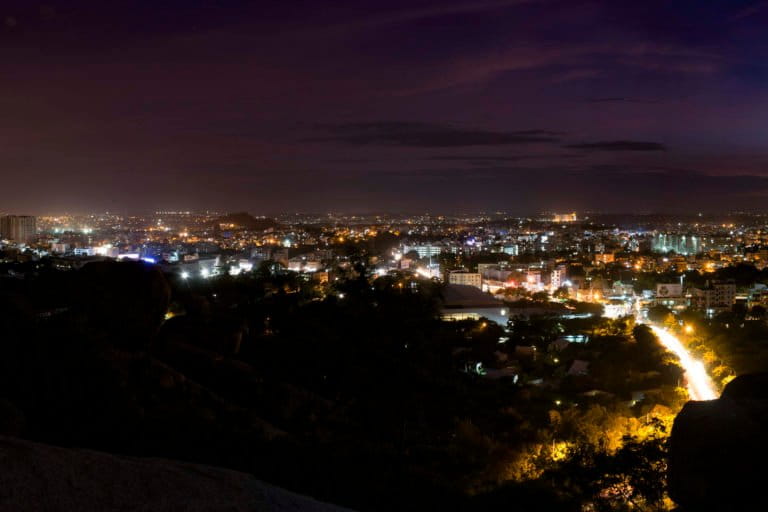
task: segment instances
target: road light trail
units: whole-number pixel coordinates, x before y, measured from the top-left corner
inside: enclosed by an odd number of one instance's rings
[[[692,400],[712,400],[719,397],[713,382],[707,374],[704,366],[702,362],[694,359],[681,342],[676,336],[665,329],[649,324],[649,326],[664,347],[678,357],[685,372],[687,383],[688,392]]]

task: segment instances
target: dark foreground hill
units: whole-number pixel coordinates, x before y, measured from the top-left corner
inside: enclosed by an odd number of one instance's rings
[[[189,512],[281,512],[285,511],[330,512],[342,512],[346,509],[323,503],[264,483],[247,474],[219,468],[155,458],[145,459],[119,456],[87,450],[62,448],[6,437],[0,437],[0,507],[4,510],[98,510],[145,511],[166,512],[183,510]]]

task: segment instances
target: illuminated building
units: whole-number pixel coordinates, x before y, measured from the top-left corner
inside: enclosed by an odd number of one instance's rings
[[[502,267],[498,264],[480,263],[477,266],[477,270],[481,275],[484,280],[491,280],[506,281],[513,273],[512,271]]]
[[[36,222],[36,217],[32,216],[26,216],[8,215],[0,218],[0,238],[10,240],[22,244],[27,244],[35,241],[37,235]]]
[[[321,267],[321,261],[303,256],[298,256],[288,260],[288,270],[298,272],[305,272],[310,273],[319,271]]]
[[[702,246],[700,237],[693,235],[663,233],[659,233],[653,237],[652,247],[654,251],[666,253],[673,250],[675,253],[685,255],[702,253]]]
[[[62,254],[66,253],[69,248],[69,244],[63,243],[52,243],[51,246],[51,252],[57,254]]]
[[[526,279],[525,284],[528,289],[538,289],[542,286],[542,281],[541,270],[528,270],[526,274]]]
[[[553,219],[554,222],[574,222],[578,219],[575,212],[570,212],[572,213],[560,214],[554,214]]]
[[[555,290],[561,287],[567,279],[566,267],[562,266],[559,266],[551,272],[551,289]]]
[[[482,277],[480,273],[473,273],[460,271],[456,271],[449,274],[449,284],[471,286],[482,290]]]
[[[705,312],[708,316],[712,316],[716,313],[730,310],[736,300],[736,284],[732,281],[715,281],[707,282],[706,286],[702,288],[693,288],[691,296],[691,306]]]
[[[108,244],[93,248],[95,255],[105,256],[112,258],[116,258],[119,254],[118,248]]]
[[[483,317],[506,327],[510,314],[509,309],[504,304],[473,286],[448,284],[443,291],[443,304],[441,315],[443,320],[457,321],[468,320],[478,320]]]
[[[404,246],[402,253],[406,254],[410,252],[416,252],[419,256],[419,258],[425,258],[437,256],[445,249],[439,245],[426,244],[422,245]]]
[[[615,260],[615,255],[612,253],[601,253],[595,255],[595,263],[598,264],[602,263],[603,264],[613,263]]]
[[[508,246],[504,246],[502,252],[509,255],[516,256],[519,254],[519,249],[517,245],[506,245]]]
[[[656,304],[665,306],[671,308],[681,308],[687,306],[687,300],[683,293],[683,285],[680,283],[659,283],[656,287]]]

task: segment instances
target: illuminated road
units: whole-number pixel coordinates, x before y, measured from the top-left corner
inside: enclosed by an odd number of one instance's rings
[[[718,394],[715,385],[707,374],[704,366],[702,362],[694,359],[681,342],[676,336],[665,329],[649,324],[647,324],[657,337],[663,346],[678,357],[685,372],[689,396],[693,400],[712,400],[718,398]]]

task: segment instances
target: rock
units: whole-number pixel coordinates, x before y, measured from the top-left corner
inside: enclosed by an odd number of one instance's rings
[[[291,511],[342,512],[346,509],[314,500],[264,483],[247,474],[208,466],[184,463],[163,459],[145,459],[117,456],[100,452],[56,447],[8,437],[0,437],[0,510],[57,511],[165,511],[208,512],[223,511],[232,512],[249,511],[268,512]]]
[[[768,449],[765,438],[768,431],[768,373],[739,376],[728,384],[719,400],[700,402],[688,402],[675,419],[671,437],[668,475],[670,496],[685,510],[716,510],[727,511],[768,509],[768,497],[763,486],[768,476]]]

